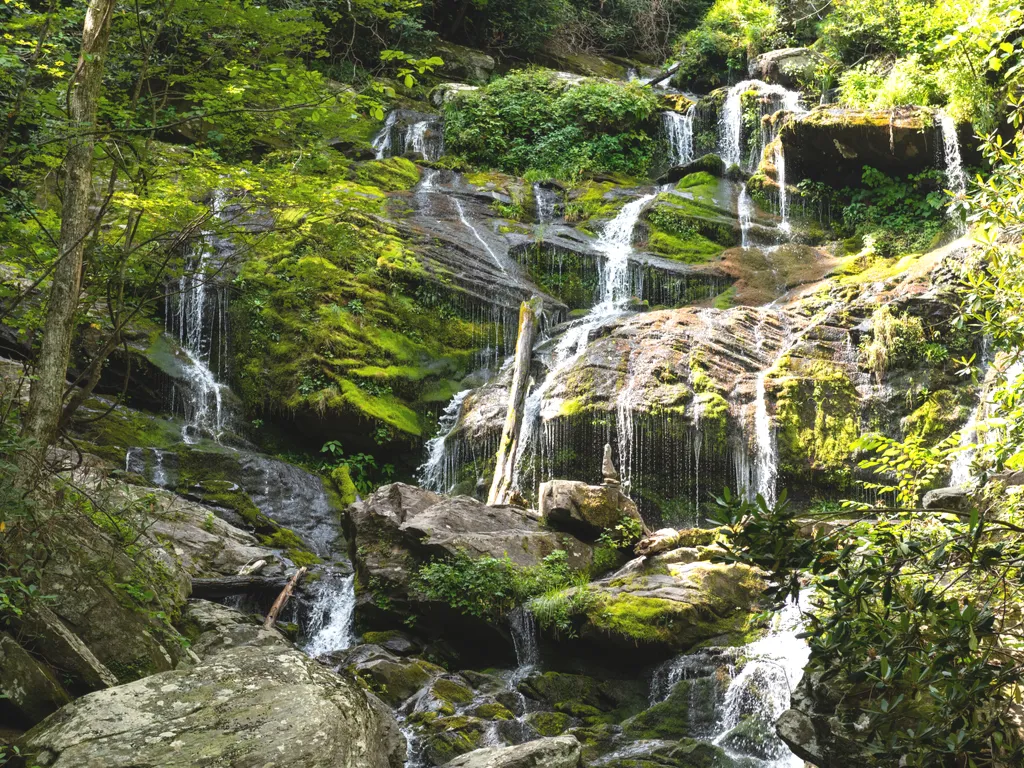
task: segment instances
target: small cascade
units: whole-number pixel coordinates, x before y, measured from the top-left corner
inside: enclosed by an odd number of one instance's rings
[[[172,392],[172,410],[182,412],[185,422],[182,429],[182,440],[191,445],[208,436],[218,442],[225,428],[224,388],[211,368],[212,364],[222,365],[225,357],[219,346],[225,344],[227,325],[227,294],[223,287],[215,284],[212,275],[219,267],[213,232],[207,230],[196,245],[177,284],[168,284],[167,290],[165,331],[177,339],[185,358],[182,362],[182,376],[185,386]],[[211,205],[214,217],[220,218],[226,193],[218,190]]]
[[[500,258],[483,237],[474,225],[469,221],[465,215],[462,201],[453,196],[452,201],[460,220],[464,227],[470,231],[474,237],[482,246],[503,274],[508,275],[508,273]]]
[[[750,230],[752,225],[754,213],[753,203],[745,182],[742,186],[738,200],[737,207],[738,217],[741,230],[741,247],[746,248],[751,247],[750,236]]]
[[[528,608],[520,606],[509,613],[508,618],[509,626],[517,658],[517,668],[512,674],[511,688],[513,688],[538,668],[540,661],[540,657],[537,628],[533,614]]]
[[[673,111],[666,111],[662,113],[662,120],[669,147],[669,163],[674,166],[684,165],[693,161],[694,157],[694,135],[693,131],[694,109],[691,108],[687,113],[683,114]]]
[[[458,467],[453,465],[451,461],[452,457],[446,447],[446,440],[454,430],[460,416],[463,402],[471,390],[467,389],[458,392],[446,406],[439,419],[437,435],[428,442],[426,448],[427,459],[420,467],[417,474],[419,486],[440,493],[449,492],[454,484]]]
[[[743,147],[743,114],[742,95],[749,91],[756,91],[762,99],[760,111],[762,118],[779,110],[798,113],[803,111],[801,105],[801,94],[797,91],[790,91],[781,86],[765,83],[759,80],[745,80],[731,87],[726,96],[719,117],[719,152],[727,168],[733,165],[746,169],[756,164],[756,158],[744,158]],[[761,136],[761,151],[775,137]]]
[[[537,223],[542,224],[547,224],[556,220],[557,216],[556,210],[558,197],[556,193],[542,186],[538,183],[534,183],[533,188],[536,210]]]
[[[790,601],[776,617],[775,624],[766,636],[744,647],[739,655],[746,660],[739,672],[731,681],[726,692],[717,733],[711,741],[734,754],[754,754],[773,768],[803,768],[804,762],[795,756],[775,734],[775,722],[789,706],[792,692],[800,681],[810,654],[809,646],[799,636],[802,626],[800,604]]]
[[[939,111],[938,116],[943,148],[946,184],[955,197],[959,199],[965,195],[967,186],[967,178],[963,168],[961,153],[957,131],[957,127],[954,119],[943,111]],[[957,211],[951,209],[950,214],[956,221],[958,233],[962,234],[965,229]]]
[[[778,456],[776,438],[770,415],[767,408],[766,395],[766,381],[771,369],[767,369],[758,374],[756,381],[754,417],[756,452],[756,490],[770,507],[774,506],[776,499],[776,489],[778,474]]]
[[[305,647],[306,653],[315,658],[348,648],[353,642],[353,624],[356,599],[354,585],[354,574],[341,576],[325,574],[315,585],[315,598],[310,608],[310,614],[306,630],[309,639]]]
[[[372,140],[371,145],[374,151],[375,159],[380,160],[387,158],[391,155],[393,143],[393,133],[398,115],[398,111],[392,110],[387,116],[383,126],[376,136]]]
[[[411,125],[408,130],[405,145],[406,151],[418,154],[425,161],[434,162],[444,153],[443,130],[438,120],[422,120]]]

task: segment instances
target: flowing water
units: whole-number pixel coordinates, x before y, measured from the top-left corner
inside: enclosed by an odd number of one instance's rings
[[[967,178],[963,168],[961,153],[956,123],[953,118],[944,112],[938,111],[938,117],[942,140],[944,165],[946,178],[946,183],[949,190],[957,199],[962,199],[966,192],[967,184]],[[966,230],[958,211],[950,208],[950,216],[954,218],[958,234],[963,234]]]
[[[354,586],[354,574],[344,575],[324,574],[314,588],[315,597],[311,607],[306,629],[308,639],[305,649],[306,653],[315,658],[348,648],[354,641],[353,626],[356,598]]]
[[[684,165],[694,160],[694,141],[693,126],[695,109],[691,108],[687,113],[683,114],[673,111],[666,111],[662,113],[662,120],[669,147],[669,163],[674,166]]]
[[[222,348],[226,343],[227,330],[226,291],[216,280],[215,273],[221,268],[213,232],[206,230],[194,248],[185,270],[176,285],[169,283],[165,331],[177,339],[184,356],[181,362],[182,386],[176,383],[172,395],[172,410],[180,411],[184,417],[182,440],[187,443],[195,443],[207,436],[218,442],[226,426],[227,415],[224,402],[224,388],[211,368],[214,358],[221,366],[226,356]],[[215,218],[220,218],[227,193],[216,191],[211,210]]]
[[[465,214],[462,201],[453,196],[452,201],[458,215],[460,221],[465,228],[470,231],[473,236],[481,245],[503,274],[509,275],[502,261],[478,230],[468,219]]]
[[[603,324],[625,313],[632,294],[629,266],[629,259],[633,252],[632,239],[637,222],[644,209],[656,197],[654,192],[627,203],[605,227],[596,245],[603,257],[599,273],[599,302],[592,307],[585,316],[569,326],[556,345],[544,380],[530,392],[527,398],[519,439],[512,487],[524,493],[533,493],[534,487],[527,488],[524,473],[528,459],[537,456],[542,423],[542,410],[545,398],[559,375],[582,355],[593,332]],[[535,486],[538,478],[531,476],[531,485]]]
[[[430,162],[436,161],[444,152],[443,137],[443,129],[439,120],[433,119],[419,121],[410,126],[406,138],[405,150],[418,154],[424,160]]]
[[[778,85],[768,84],[758,80],[745,80],[731,87],[724,100],[719,119],[719,152],[727,167],[735,165],[745,169],[752,167],[751,158],[744,157],[743,146],[743,108],[742,99],[744,92],[753,91],[761,97],[760,112],[762,118],[781,109],[790,112],[801,112],[801,94],[797,91],[790,91]],[[762,134],[762,150],[770,139]]]
[[[380,160],[387,158],[391,155],[393,140],[392,136],[398,115],[397,111],[394,110],[388,113],[383,126],[376,136],[372,140],[371,145],[374,151],[375,159]]]
[[[739,195],[737,205],[737,210],[741,231],[741,247],[746,248],[751,247],[750,230],[753,221],[754,211],[753,203],[745,183],[744,182]]]
[[[537,220],[539,224],[547,224],[556,220],[557,216],[557,211],[558,197],[557,193],[544,187],[536,182],[533,186]]]
[[[427,458],[418,471],[418,484],[422,487],[440,493],[450,492],[459,467],[453,464],[451,452],[447,450],[446,441],[454,430],[460,416],[463,402],[471,390],[467,389],[457,393],[447,405],[439,418],[437,435],[427,442],[426,450]]]

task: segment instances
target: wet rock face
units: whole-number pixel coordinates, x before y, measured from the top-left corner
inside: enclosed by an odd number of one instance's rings
[[[33,725],[71,700],[49,669],[37,661],[8,634],[0,632],[0,713],[6,712],[12,723],[19,722],[24,726]]]
[[[827,680],[820,671],[806,674],[793,693],[790,709],[783,712],[776,725],[777,734],[797,756],[822,768],[843,768],[850,765],[861,764],[867,759],[859,749],[864,737],[843,725],[837,714],[841,709],[846,717],[856,716],[858,699],[852,697],[847,701],[848,693],[834,680]]]
[[[51,768],[137,768],[170,765],[229,765],[239,768],[262,768],[275,765],[300,765],[315,768],[400,768],[404,762],[405,743],[389,710],[350,680],[336,675],[293,648],[244,646],[225,650],[195,666],[155,675],[134,683],[80,698],[26,734],[25,745],[37,764]]]
[[[610,484],[595,486],[576,481],[556,480],[541,484],[539,492],[539,506],[541,516],[545,524],[554,529],[568,531],[586,540],[594,540],[605,530],[611,528],[625,518],[631,518],[642,523],[636,504],[624,494],[619,486]]]
[[[813,80],[817,66],[825,60],[824,56],[809,48],[798,47],[774,50],[760,55],[748,62],[748,72],[751,78],[774,84],[778,84],[790,89],[799,88],[802,84]]]
[[[579,763],[581,752],[581,745],[575,736],[561,736],[541,739],[515,746],[478,749],[458,757],[446,764],[446,768],[540,768],[575,768]]]
[[[807,114],[788,117],[780,128],[779,135],[784,149],[787,178],[821,181],[837,188],[860,185],[864,166],[882,169],[890,176],[905,176],[933,168],[940,141],[930,110],[915,107],[883,112],[868,112],[829,107],[820,107]]]

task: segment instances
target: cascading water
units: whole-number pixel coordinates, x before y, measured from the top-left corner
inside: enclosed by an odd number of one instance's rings
[[[774,161],[776,172],[776,178],[778,186],[779,210],[780,222],[779,227],[785,234],[790,231],[789,215],[788,192],[786,180],[786,174],[784,148],[781,142],[775,143],[774,157]]]
[[[776,439],[766,400],[766,382],[770,369],[767,369],[758,374],[756,381],[754,418],[756,451],[755,463],[757,483],[756,490],[770,507],[774,506],[776,499],[776,486],[778,475],[778,457]]]
[[[756,91],[759,96],[768,100],[768,108],[771,112],[762,107],[762,114],[769,114],[780,109],[790,112],[801,112],[800,100],[801,96],[800,92],[787,90],[781,86],[765,83],[759,80],[745,80],[731,87],[726,96],[720,113],[719,128],[720,154],[727,167],[734,165],[744,168],[748,165],[745,161],[743,150],[743,116],[742,95],[749,91]],[[762,137],[762,144],[766,143],[766,137]]]
[[[967,178],[963,168],[961,153],[956,124],[953,118],[944,112],[939,111],[938,116],[942,139],[946,180],[949,190],[958,198],[962,198],[966,192]],[[951,209],[950,214],[955,220],[958,233],[965,231],[964,225],[955,209]]]
[[[528,395],[520,432],[512,486],[519,491],[525,491],[523,473],[527,457],[537,454],[544,399],[559,374],[582,355],[592,332],[602,324],[624,313],[631,294],[629,258],[633,252],[632,243],[633,233],[640,215],[657,193],[650,193],[628,203],[619,212],[605,227],[596,245],[605,258],[599,272],[600,300],[584,317],[574,323],[566,330],[557,344],[545,379]]]
[[[533,187],[537,219],[538,223],[545,224],[552,222],[556,219],[557,196],[555,192],[545,188],[536,182]]]
[[[509,613],[508,621],[517,659],[517,667],[512,676],[511,688],[523,680],[539,667],[540,657],[537,628],[533,614],[528,608],[518,607]]]
[[[450,455],[446,448],[446,440],[454,429],[460,416],[463,402],[471,390],[467,389],[458,392],[446,406],[439,419],[437,435],[428,442],[426,449],[427,458],[418,471],[418,482],[421,487],[441,493],[450,491],[457,468],[449,465]]]
[[[185,357],[182,363],[184,388],[174,387],[172,410],[180,403],[185,422],[182,429],[182,438],[185,443],[194,444],[205,436],[219,441],[225,427],[224,390],[210,366],[217,337],[223,342],[226,337],[226,291],[213,284],[212,274],[218,267],[213,231],[206,231],[196,245],[184,271],[176,286],[176,292],[172,294],[172,284],[168,285],[166,331],[177,339]],[[215,218],[220,218],[227,193],[217,190],[212,203],[212,211]],[[223,353],[218,355],[218,362],[223,362]]]
[[[452,198],[454,206],[458,214],[461,223],[471,232],[474,237],[481,245],[501,271],[503,273],[507,275],[508,273],[502,261],[473,224],[466,217],[462,203],[458,198]]]
[[[306,631],[309,639],[305,647],[306,653],[315,658],[348,648],[353,642],[353,624],[356,599],[354,585],[354,574],[344,576],[325,574],[315,585],[315,598],[311,606]]]
[[[743,184],[738,199],[737,206],[737,210],[741,231],[741,247],[746,248],[750,247],[750,230],[753,220],[754,210],[753,203],[745,183]]]
[[[687,113],[683,114],[673,111],[662,112],[662,120],[665,132],[668,140],[670,164],[675,166],[684,165],[693,161],[694,157],[694,146],[693,123],[695,109],[691,108]]]
[[[375,159],[380,160],[384,159],[390,155],[393,142],[393,130],[398,116],[398,112],[394,110],[388,113],[383,126],[376,136],[372,140],[371,145],[375,154]]]
[[[406,150],[420,155],[423,160],[430,162],[436,161],[443,152],[443,130],[438,120],[423,120],[415,123],[409,127],[405,143]]]

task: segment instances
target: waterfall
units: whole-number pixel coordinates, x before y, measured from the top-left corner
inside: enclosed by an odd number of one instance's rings
[[[471,390],[467,389],[456,393],[444,409],[439,420],[437,435],[428,441],[426,449],[427,458],[418,471],[418,482],[421,487],[440,493],[450,492],[457,467],[448,466],[449,455],[446,449],[446,440],[454,430],[459,418],[464,400]]]
[[[758,80],[745,80],[731,87],[725,98],[719,118],[719,152],[727,168],[734,165],[744,168],[744,161],[742,147],[743,115],[742,96],[749,91],[756,91],[762,98],[767,97],[768,104],[761,107],[761,116],[780,110],[791,112],[802,112],[801,95],[798,91],[790,91],[778,85],[768,84]],[[762,146],[767,143],[762,139]]]
[[[745,182],[742,186],[738,200],[737,207],[738,217],[741,229],[741,247],[746,248],[750,247],[750,229],[752,224],[754,212],[753,203]]]
[[[420,155],[423,160],[430,162],[436,161],[443,152],[443,130],[438,120],[424,120],[416,122],[409,127],[405,144],[406,150]]]
[[[953,118],[944,112],[939,110],[938,115],[943,147],[946,182],[949,189],[958,200],[966,194],[967,178],[963,169],[961,153],[956,124]],[[958,234],[962,234],[965,229],[957,211],[952,208],[948,211],[955,220]]]
[[[784,149],[781,140],[775,143],[774,158],[774,162],[776,170],[776,176],[779,192],[779,208],[780,222],[779,227],[782,232],[787,233],[790,231],[790,225],[788,219],[789,210],[788,201],[788,190],[786,184],[786,175]]]
[[[631,294],[629,258],[632,253],[632,236],[641,213],[657,193],[649,193],[625,205],[615,217],[606,224],[596,244],[604,259],[599,272],[599,302],[582,318],[576,321],[564,332],[555,349],[546,377],[527,397],[519,438],[512,486],[523,492],[523,471],[528,457],[536,454],[540,436],[544,398],[559,374],[583,354],[591,333],[603,323],[624,313]]]
[[[375,155],[375,159],[380,160],[387,158],[391,154],[392,146],[392,136],[394,127],[398,116],[398,112],[394,110],[389,112],[385,120],[383,127],[373,139],[371,145],[374,150]]]
[[[353,624],[356,599],[354,585],[354,574],[345,576],[325,575],[315,585],[315,598],[310,609],[310,616],[307,627],[308,642],[304,648],[307,654],[315,658],[348,648],[353,642]]]
[[[692,107],[685,115],[674,111],[666,111],[662,113],[662,120],[669,146],[669,161],[671,165],[676,166],[684,165],[693,161],[694,154],[693,120],[695,111]]]
[[[194,444],[207,435],[218,441],[225,427],[224,418],[223,387],[210,367],[213,357],[214,343],[217,336],[223,341],[226,335],[226,293],[220,288],[211,286],[213,279],[209,272],[217,267],[213,232],[206,230],[195,246],[178,281],[176,295],[168,295],[165,330],[176,337],[183,353],[182,373],[186,386],[180,396],[185,420],[181,436],[185,443]],[[226,193],[218,189],[213,199],[212,210],[215,219],[220,217]],[[174,388],[174,401],[178,400],[178,387]]]
[[[544,188],[538,183],[534,183],[533,188],[536,209],[537,221],[541,224],[546,224],[555,220],[556,216],[556,205],[557,195],[551,191]]]
[[[729,750],[750,751],[766,760],[769,766],[780,768],[803,768],[804,762],[791,753],[787,746],[775,735],[774,724],[790,705],[791,693],[802,677],[810,652],[806,642],[798,636],[802,628],[800,604],[790,600],[775,618],[775,625],[766,636],[744,647],[739,655],[747,661],[732,680],[726,692],[717,735],[712,739],[714,743]],[[757,744],[750,743],[750,720],[756,724]],[[745,733],[734,733],[734,729],[742,725]]]

